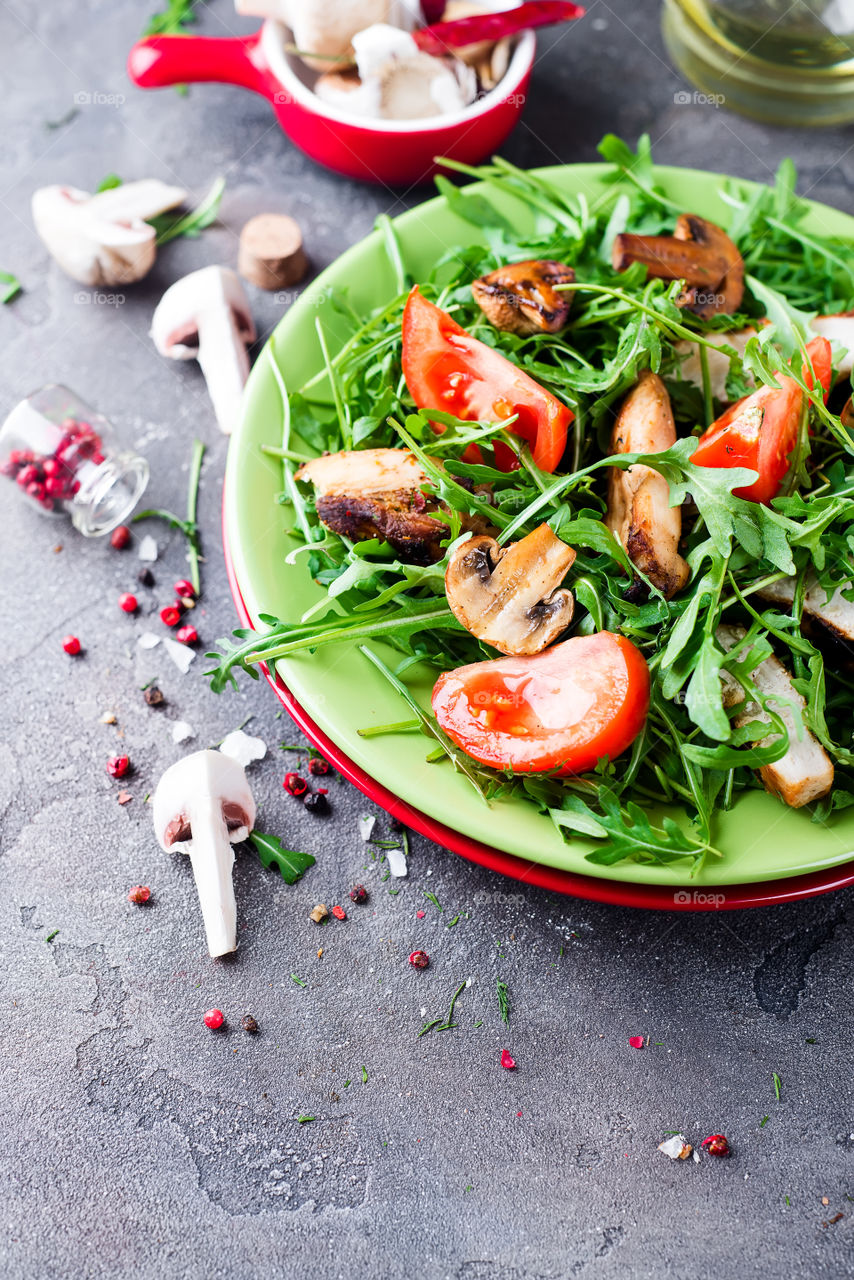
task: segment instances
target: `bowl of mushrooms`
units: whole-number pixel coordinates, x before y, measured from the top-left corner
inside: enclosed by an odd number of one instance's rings
[[[501,145],[521,115],[535,55],[534,27],[568,21],[584,14],[580,6],[560,0],[540,0],[519,4],[501,0],[358,0],[236,0],[238,11],[266,17],[260,31],[245,37],[154,36],[136,43],[128,56],[128,74],[134,83],[145,89],[190,82],[230,83],[259,93],[271,103],[283,133],[311,158],[346,177],[390,185],[428,181],[437,170],[437,156],[476,165]]]

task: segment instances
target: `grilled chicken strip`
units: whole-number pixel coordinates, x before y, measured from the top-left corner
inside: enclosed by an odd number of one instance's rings
[[[677,550],[681,532],[681,512],[679,507],[670,508],[668,484],[663,477],[646,465],[636,464],[625,470],[611,468],[606,524],[619,539],[633,563],[669,599],[686,584],[690,570]],[[611,453],[654,453],[664,451],[675,443],[676,433],[667,390],[659,377],[645,370],[623,403],[614,426],[611,443]]]
[[[727,403],[726,383],[729,372],[730,357],[722,351],[706,348],[711,395],[720,402]],[[682,357],[679,373],[680,377],[702,390],[703,382],[700,348],[696,342],[681,341],[674,346],[675,353]],[[743,329],[714,333],[707,335],[716,348],[727,346],[733,347],[743,358],[748,341],[759,331],[752,326]],[[747,379],[753,386],[753,378]]]
[[[760,776],[767,790],[779,796],[790,807],[799,808],[828,794],[834,782],[834,766],[824,749],[806,725],[804,714],[805,700],[795,689],[790,676],[783,664],[772,655],[763,661],[752,674],[752,679],[758,690],[773,700],[773,708],[783,721],[789,733],[789,749],[781,759],[760,769]],[[715,633],[722,647],[728,651],[738,645],[747,633],[743,627],[720,625]],[[744,700],[743,689],[733,678],[724,672],[722,678],[724,704],[733,707]],[[763,717],[762,709],[751,701],[735,718],[737,728]],[[774,735],[770,735],[759,744],[764,746]]]
[[[296,474],[297,481],[310,482],[315,486],[317,515],[328,528],[354,541],[376,538],[385,539],[405,562],[415,564],[430,564],[442,558],[441,540],[449,536],[449,527],[429,513],[447,509],[443,503],[421,492],[427,477],[413,454],[405,450],[380,448],[337,452],[319,457],[301,466]],[[463,529],[484,534],[490,527],[487,520],[479,516],[463,516]]]
[[[809,578],[804,599],[804,612],[821,623],[839,638],[854,642],[854,603],[843,598],[841,589],[836,589],[828,600],[828,592],[813,578]],[[758,594],[767,601],[791,606],[795,597],[796,579],[791,577],[782,579],[763,588]]]

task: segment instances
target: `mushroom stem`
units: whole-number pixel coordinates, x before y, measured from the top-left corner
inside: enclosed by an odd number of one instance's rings
[[[206,312],[199,325],[198,336],[198,363],[204,376],[218,425],[224,433],[230,433],[239,421],[242,393],[249,374],[249,362],[247,350],[235,313],[230,307],[223,307]],[[227,359],[223,359],[224,352],[234,353]]]
[[[203,917],[209,954],[215,958],[236,950],[236,904],[232,876],[234,856],[227,825],[219,806],[201,806],[194,815],[192,844],[189,853]]]

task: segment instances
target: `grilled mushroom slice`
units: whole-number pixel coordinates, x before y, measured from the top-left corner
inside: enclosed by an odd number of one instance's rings
[[[381,448],[375,449],[342,451],[316,458],[300,467],[296,474],[296,480],[315,484],[317,515],[328,528],[355,541],[377,538],[385,539],[405,562],[416,564],[431,564],[442,558],[441,540],[449,536],[449,527],[430,513],[446,509],[443,503],[421,492],[428,479],[413,453],[404,450]],[[463,529],[483,532],[490,528],[488,521],[481,516],[463,516]]]
[[[744,286],[744,263],[736,246],[719,226],[693,214],[682,214],[678,219],[672,236],[646,236],[622,233],[615,237],[612,253],[612,260],[615,271],[624,271],[634,262],[645,263],[649,275],[669,280],[684,279],[688,286],[678,303],[702,317],[733,313],[741,303]]]
[[[571,295],[558,292],[555,286],[574,282],[575,274],[572,268],[552,260],[533,260],[503,266],[474,281],[472,288],[474,298],[492,324],[499,329],[520,335],[557,332],[567,324],[571,303]]]
[[[664,478],[648,466],[636,464],[625,470],[611,468],[606,524],[621,542],[632,562],[669,599],[685,585],[691,571],[677,550],[681,533],[681,510],[669,505],[669,488]],[[612,434],[611,453],[658,453],[675,444],[676,432],[667,391],[659,376],[645,370],[621,407]]]
[[[575,602],[571,591],[559,586],[576,557],[575,551],[556,537],[546,523],[518,542],[502,548],[492,537],[480,536],[461,544],[452,556],[446,570],[445,583],[449,606],[463,626],[478,638],[505,654],[513,656],[532,655],[540,652],[556,639],[572,620]]]
[[[752,679],[758,690],[773,700],[773,708],[783,721],[789,733],[789,748],[781,759],[760,769],[760,776],[767,790],[779,796],[790,807],[799,808],[828,794],[834,782],[834,766],[821,744],[807,727],[804,714],[805,700],[795,689],[788,671],[776,657],[770,656],[753,671]],[[743,627],[722,625],[717,628],[716,637],[727,652],[738,645],[747,633]],[[724,671],[722,675],[724,704],[733,707],[744,700],[744,693],[739,684]],[[750,702],[736,715],[735,722],[737,728],[763,717],[763,713],[756,703]]]

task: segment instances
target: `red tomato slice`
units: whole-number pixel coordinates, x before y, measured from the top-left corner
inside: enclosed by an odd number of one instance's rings
[[[499,352],[472,337],[453,318],[422,296],[417,286],[411,291],[404,310],[402,364],[407,386],[418,408],[444,410],[465,421],[499,421],[518,415],[509,430],[529,443],[535,464],[545,472],[554,472],[564,452],[568,428],[575,414]],[[445,428],[434,427],[440,433]]]
[[[560,776],[583,773],[593,768],[603,755],[613,760],[631,744],[643,727],[649,704],[649,672],[644,658],[636,647],[624,637],[605,631],[589,636],[574,637],[532,657],[509,657],[471,664],[441,675],[434,688],[431,702],[440,726],[468,755],[483,764],[520,773],[554,771]]]
[[[803,403],[803,392],[792,378],[781,374],[779,390],[765,386],[731,406],[702,435],[692,458],[695,465],[722,468],[747,467],[758,472],[758,478],[753,484],[732,490],[735,495],[748,500],[767,504],[776,496],[788,468],[789,456],[796,444]],[[829,340],[818,336],[808,344],[807,349],[814,370],[824,389],[826,399],[830,389],[832,353]],[[812,373],[808,364],[803,367],[804,380],[812,388]]]

